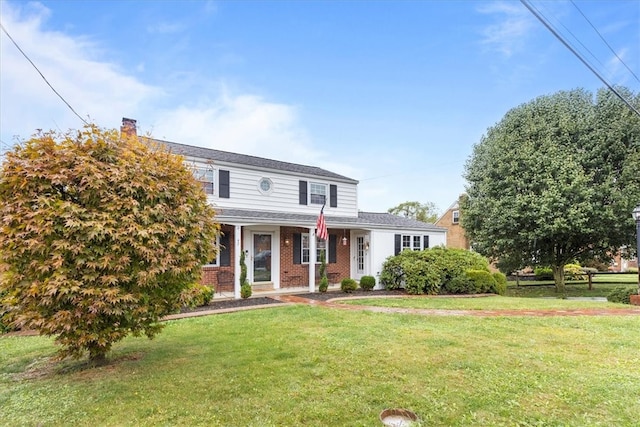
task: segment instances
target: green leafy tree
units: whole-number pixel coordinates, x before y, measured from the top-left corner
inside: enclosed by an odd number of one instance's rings
[[[392,208],[388,209],[388,213],[418,220],[419,221],[427,223],[435,223],[439,216],[437,207],[433,202],[422,203],[415,201],[409,201],[400,204]]]
[[[495,260],[503,260],[502,265],[512,269],[529,265],[552,266],[557,291],[564,293],[564,266],[568,263],[607,258],[622,246],[633,244],[634,226],[630,213],[640,198],[640,119],[608,90],[600,90],[595,98],[589,92],[578,89],[541,97],[510,110],[499,123],[491,127],[476,146],[466,166],[467,195],[462,204],[462,224],[476,251]],[[622,92],[640,107],[640,98],[621,87]]]
[[[183,159],[165,151],[150,140],[143,141],[134,136],[121,135],[117,130],[104,130],[92,124],[80,130],[61,134],[52,132],[36,135],[7,154],[0,178],[0,293],[4,293],[3,303],[13,326],[38,330],[43,335],[55,336],[55,341],[61,346],[60,357],[70,356],[78,358],[87,353],[93,362],[103,362],[112,345],[129,334],[152,337],[161,330],[160,318],[180,307],[180,293],[200,278],[202,264],[214,256],[219,226],[200,186],[183,164]]]

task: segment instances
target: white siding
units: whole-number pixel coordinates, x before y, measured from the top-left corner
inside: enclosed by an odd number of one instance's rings
[[[425,236],[429,235],[429,247],[432,248],[439,245],[446,246],[446,232],[431,231],[427,232],[414,230],[404,230],[400,231],[396,230],[372,230],[370,237],[370,247],[371,273],[376,279],[376,289],[383,288],[379,283],[379,274],[381,273],[383,264],[388,257],[395,255],[395,234],[405,234]]]
[[[337,186],[337,207],[330,207],[327,193],[327,202],[324,211],[326,215],[334,216],[357,217],[358,213],[357,204],[357,186],[352,183],[346,183],[321,177],[305,176],[300,176],[279,171],[260,170],[228,165],[214,164],[213,166],[216,171],[216,194],[208,197],[215,207],[226,208],[243,209],[306,214],[317,214],[322,206],[315,204],[299,205],[299,181],[315,182]],[[230,182],[230,198],[219,198],[218,186],[219,180],[217,170],[229,170]],[[266,194],[260,191],[259,185],[261,178],[269,178],[272,183],[272,191]],[[189,160],[187,164],[193,164]]]

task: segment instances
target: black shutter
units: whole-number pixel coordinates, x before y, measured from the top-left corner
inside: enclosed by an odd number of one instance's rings
[[[399,234],[395,234],[395,240],[394,255],[398,255],[399,254],[401,250],[402,236]]]
[[[229,198],[230,196],[229,170],[219,170],[219,198]]]
[[[337,261],[337,236],[334,234],[330,234],[329,237],[329,257],[328,262],[331,263],[336,263]]]
[[[301,181],[303,180],[299,181],[299,204],[302,205],[307,205],[307,181]]]
[[[293,236],[293,263],[296,264],[301,264],[301,234],[299,233],[294,233]]]
[[[423,238],[423,249],[428,249],[429,247],[429,237],[428,235],[424,235]]]
[[[330,185],[330,207],[337,207],[337,186],[335,185]]]
[[[231,259],[230,254],[231,256],[230,245],[230,239],[228,235],[222,234],[220,237],[220,266],[231,266]]]

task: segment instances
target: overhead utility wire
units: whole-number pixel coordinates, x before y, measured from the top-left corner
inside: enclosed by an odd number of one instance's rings
[[[52,90],[67,106],[81,121],[87,125],[89,124],[86,120],[79,115],[74,109],[65,99],[49,82],[39,69],[20,47],[17,43],[11,36],[2,24],[0,22],[0,27],[2,30],[8,37],[15,46],[20,52],[29,62],[40,75],[45,82]]]
[[[570,1],[574,6],[580,13],[583,17],[590,25],[600,38],[607,46],[610,50],[616,57],[634,77],[639,83],[640,81],[638,77],[627,65],[618,55],[615,51],[609,44],[598,30],[586,16],[573,0]]]
[[[554,20],[565,29],[568,34],[580,44],[585,51],[589,53],[592,58],[596,61],[604,68],[606,68],[605,64],[603,64],[600,60],[578,37],[566,26],[559,20]],[[542,4],[540,8],[546,10],[549,15],[553,16]],[[541,15],[543,13],[539,11]],[[549,22],[552,21],[548,19]]]
[[[591,71],[622,101],[634,112],[640,117],[640,113],[627,99],[622,96],[616,88],[612,85],[596,70],[567,42],[563,38],[538,12],[536,9],[529,4],[528,0],[520,0],[523,5],[566,47]]]

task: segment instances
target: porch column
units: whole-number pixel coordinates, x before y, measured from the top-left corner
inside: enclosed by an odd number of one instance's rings
[[[313,228],[309,228],[309,279],[309,292],[314,294],[315,290],[315,276],[316,252],[316,244],[315,227],[311,227]]]
[[[242,227],[239,225],[235,225],[234,232],[234,249],[235,247],[234,256],[234,299],[241,299],[240,286],[240,277],[241,273],[240,264],[240,258],[242,249],[241,240]]]

